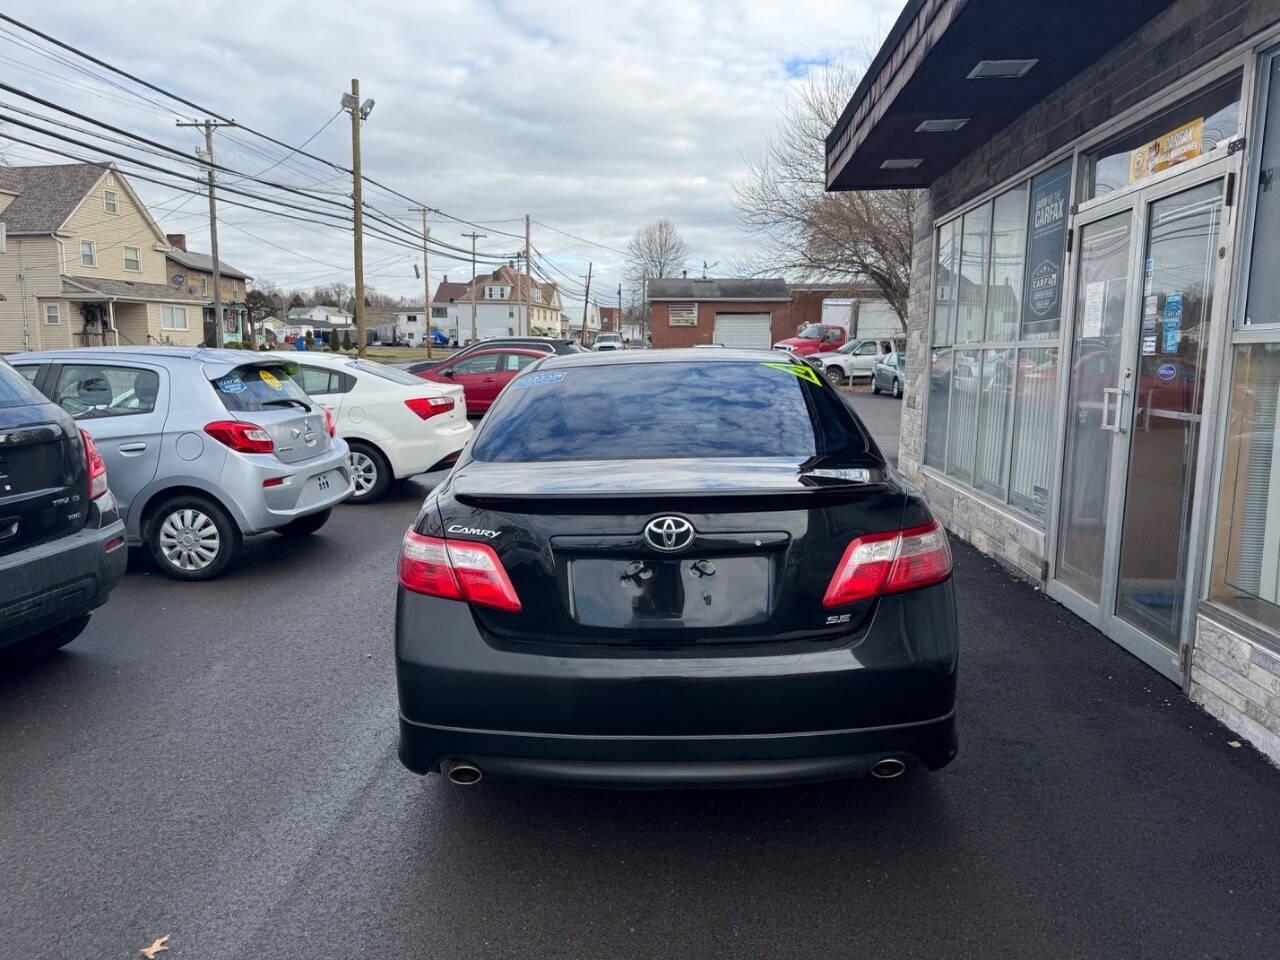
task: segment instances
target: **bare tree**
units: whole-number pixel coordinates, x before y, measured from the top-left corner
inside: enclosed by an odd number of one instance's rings
[[[748,159],[748,174],[734,186],[734,204],[744,225],[756,236],[755,272],[777,272],[810,280],[875,284],[906,328],[914,221],[915,191],[905,190],[826,192],[825,138],[854,92],[863,71],[849,64],[830,64],[806,73],[796,86],[771,137],[763,143],[757,156]]]
[[[640,283],[645,279],[673,277],[685,267],[690,255],[690,249],[674,223],[666,218],[661,218],[653,223],[639,229],[628,242],[625,277],[633,283]]]

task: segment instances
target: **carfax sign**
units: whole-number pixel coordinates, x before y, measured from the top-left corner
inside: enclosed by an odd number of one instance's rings
[[[1070,160],[1066,160],[1032,179],[1028,223],[1027,268],[1028,274],[1023,307],[1024,335],[1035,332],[1038,325],[1047,331],[1056,329],[1061,310],[1071,167]]]

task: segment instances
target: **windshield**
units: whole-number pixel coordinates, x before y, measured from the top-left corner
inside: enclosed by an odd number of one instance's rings
[[[798,334],[798,338],[803,339],[819,339],[823,336],[825,329],[822,325],[816,324],[811,324]]]
[[[515,379],[496,401],[471,451],[475,460],[503,462],[708,457],[790,457],[806,459],[822,454],[866,455],[866,436],[845,406],[807,365],[787,362],[735,362],[671,362],[571,367],[537,371]]]
[[[850,354],[854,352],[862,345],[863,341],[857,340],[855,341],[851,341],[840,347],[836,352],[842,354]]]
[[[291,379],[298,374],[297,364],[284,363],[270,366],[242,365],[210,382],[227,411],[242,412],[267,410],[298,405],[289,401],[299,401],[311,410],[312,402],[305,392]]]
[[[346,365],[351,368],[374,375],[386,380],[403,385],[420,386],[424,383],[421,378],[403,370],[367,360],[355,360]]]

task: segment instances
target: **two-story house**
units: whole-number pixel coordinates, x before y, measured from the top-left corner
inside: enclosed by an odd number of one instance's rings
[[[452,303],[456,309],[456,339],[461,344],[491,337],[527,334],[554,335],[558,332],[561,301],[556,285],[535,280],[527,284],[524,277],[510,261],[490,273],[477,277]],[[472,326],[474,304],[474,332]]]
[[[110,164],[70,164],[0,168],[0,352],[87,345],[169,343],[191,346],[203,341],[202,297],[170,282],[166,259],[170,243],[124,177]]]
[[[205,302],[201,319],[206,328],[216,322],[212,303],[213,267],[211,255],[187,250],[186,234],[166,234],[169,249],[166,255],[168,279],[171,285]],[[218,343],[241,342],[245,339],[248,319],[247,299],[247,285],[251,276],[220,259],[219,269],[223,318],[222,329],[218,331]],[[254,339],[261,343],[263,331],[255,331]]]

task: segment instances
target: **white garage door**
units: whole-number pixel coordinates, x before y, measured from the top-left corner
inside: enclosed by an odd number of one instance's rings
[[[714,342],[729,348],[770,349],[772,345],[771,328],[771,318],[769,314],[716,314],[714,326]]]

